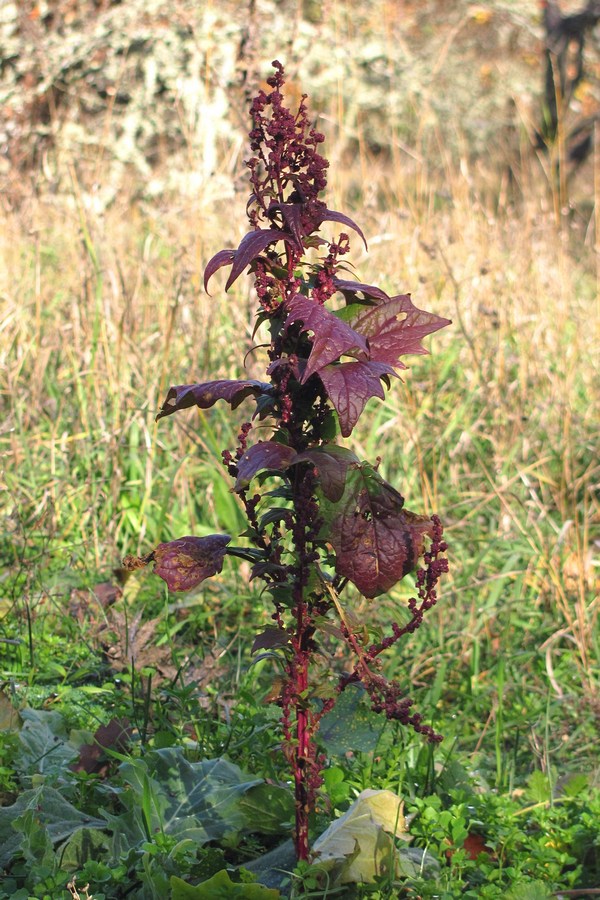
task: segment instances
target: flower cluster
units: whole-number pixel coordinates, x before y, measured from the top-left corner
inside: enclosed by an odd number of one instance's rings
[[[309,125],[304,95],[295,116],[285,105],[282,90],[285,80],[283,67],[279,61],[273,61],[275,72],[266,81],[272,89],[268,94],[261,89],[251,104],[250,112],[254,124],[249,134],[251,149],[256,155],[247,160],[253,192],[249,204],[249,216],[252,224],[258,228],[261,217],[270,220],[281,217],[285,220],[288,211],[281,205],[301,203],[302,209],[294,213],[298,235],[307,236],[319,227],[326,206],[318,197],[327,185],[326,172],[329,164],[318,152],[316,147],[324,141],[324,136]]]

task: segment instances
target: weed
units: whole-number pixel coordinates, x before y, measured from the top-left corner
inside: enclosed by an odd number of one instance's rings
[[[363,685],[374,710],[412,727],[433,743],[442,739],[412,708],[413,703],[399,683],[387,681],[380,671],[380,655],[404,637],[413,634],[437,599],[436,583],[447,567],[441,521],[405,511],[403,497],[370,465],[334,441],[338,433],[349,438],[369,398],[383,396],[407,353],[424,353],[421,339],[449,322],[415,307],[407,295],[390,296],[378,287],[339,277],[347,268],[348,234],[329,241],[320,235],[324,222],[341,223],[364,237],[358,225],[344,214],[328,208],[319,196],[326,186],[327,161],[317,152],[323,136],[310,127],[304,98],[295,116],[283,103],[284,70],[277,60],[268,82],[270,93],[261,90],[251,104],[250,198],[247,209],[251,227],[236,250],[220,250],[205,269],[205,287],[219,268],[231,266],[226,291],[249,266],[259,302],[255,327],[266,324],[269,331],[267,381],[219,381],[172,387],[157,418],[194,406],[205,409],[224,399],[234,409],[247,398],[254,398],[258,420],[271,420],[271,438],[250,444],[254,427],[250,421],[242,425],[235,451],[223,450],[223,459],[243,505],[250,548],[230,547],[231,536],[185,537],[163,544],[145,558],[128,558],[124,564],[131,570],[152,562],[171,590],[189,590],[221,570],[226,553],[253,562],[251,577],[261,579],[274,604],[272,622],[254,641],[253,650],[279,660],[282,672],[280,696],[283,751],[293,773],[296,804],[295,848],[300,862],[309,859],[309,822],[324,763],[315,738],[324,716],[332,710],[337,697],[351,685]],[[387,635],[373,633],[357,621],[339,598],[350,582],[369,600],[383,594],[417,567],[422,556],[426,566],[416,569],[416,596],[409,599],[403,625],[391,622]],[[352,669],[334,681],[315,665],[322,634],[335,631],[356,659]],[[331,312],[325,305],[339,294],[346,305]]]

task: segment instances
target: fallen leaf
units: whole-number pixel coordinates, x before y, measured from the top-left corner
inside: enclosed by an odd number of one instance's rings
[[[0,732],[15,731],[19,731],[21,727],[22,721],[18,711],[4,692],[0,690]]]
[[[81,745],[79,752],[79,757],[70,767],[72,771],[98,772],[106,758],[106,749],[114,749],[121,752],[127,748],[132,731],[129,721],[125,718],[114,718],[106,725],[99,726],[94,735],[94,743]]]
[[[377,791],[368,789],[362,792],[346,813],[333,823],[313,844],[313,858],[315,863],[325,867],[336,884],[355,883],[372,883],[377,876],[389,872],[397,863],[397,853],[393,837],[409,840],[403,810],[403,801],[390,790]]]
[[[123,610],[111,609],[108,614],[107,621],[98,633],[107,658],[112,668],[118,672],[131,668],[132,663],[137,670],[148,667],[156,670],[160,679],[174,679],[177,670],[172,661],[171,649],[166,645],[157,647],[153,641],[160,616],[142,623],[142,609],[134,614],[126,614]]]

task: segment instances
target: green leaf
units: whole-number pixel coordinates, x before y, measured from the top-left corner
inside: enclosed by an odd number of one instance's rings
[[[12,806],[0,808],[0,867],[6,866],[13,856],[24,844],[24,837],[31,821],[31,827],[46,829],[51,842],[55,844],[68,838],[78,829],[83,827],[96,828],[104,828],[107,824],[102,820],[91,817],[79,811],[72,805],[55,789],[44,785],[35,789],[26,791],[20,795]],[[25,818],[21,821],[25,824],[17,831],[13,825],[29,811],[33,811],[33,819]]]
[[[287,584],[274,584],[264,591],[270,594],[273,598],[275,602],[284,606],[291,608],[294,604],[293,587]]]
[[[110,818],[118,842],[123,836],[130,846],[161,832],[183,839],[189,838],[199,845],[244,831],[251,831],[258,823],[249,821],[240,804],[241,798],[252,788],[263,783],[261,779],[249,778],[235,765],[222,758],[190,763],[179,746],[154,750],[142,759],[129,760],[121,765],[120,769],[123,779],[132,788],[121,796],[128,809],[126,816]]]
[[[373,751],[378,742],[384,725],[378,715],[371,710],[365,699],[366,695],[362,687],[349,685],[340,696],[332,710],[322,718],[318,734],[318,740],[330,755],[342,756],[349,750],[365,752]]]
[[[324,770],[323,775],[324,787],[333,809],[348,801],[351,789],[351,785],[345,781],[345,774],[343,769],[337,766],[332,766]]]
[[[527,792],[529,797],[535,802],[543,803],[549,801],[551,797],[551,789],[549,780],[547,775],[539,770],[535,770],[528,780],[528,788]]]
[[[562,795],[569,797],[575,797],[581,794],[589,785],[590,781],[590,777],[583,773],[577,773],[568,776],[562,785]]]
[[[270,835],[282,835],[284,831],[289,830],[293,827],[295,809],[293,796],[290,790],[281,786],[264,783],[252,788],[240,799],[240,806],[255,833]]]
[[[399,848],[398,855],[398,872],[401,877],[410,878],[416,878],[420,877],[434,881],[439,874],[440,868],[440,862],[430,853],[426,849],[411,847]]]
[[[281,896],[278,890],[268,888],[259,884],[240,884],[232,882],[226,870],[222,870],[210,879],[196,886],[191,886],[176,876],[172,876],[170,880],[171,888],[171,900],[230,900],[230,898],[239,898],[239,900],[277,900]]]
[[[443,769],[438,776],[438,782],[444,791],[459,790],[469,794],[473,794],[472,778],[466,768],[456,759],[450,759],[445,765]]]
[[[506,895],[506,900],[548,900],[555,895],[542,881],[535,881],[528,884],[522,884],[511,888]]]
[[[62,774],[68,766],[78,755],[78,750],[69,743],[62,716],[56,711],[25,709],[20,712],[24,723],[18,737],[22,748],[16,763],[18,773],[30,775],[34,774],[49,775]]]
[[[277,626],[267,625],[255,638],[251,651],[253,654],[260,649],[266,650],[279,649],[290,646],[290,635],[286,630]]]
[[[278,523],[286,517],[290,515],[290,510],[282,507],[272,507],[265,512],[261,517],[259,521],[259,526],[262,530],[266,525]]]
[[[61,870],[74,873],[79,872],[88,861],[95,861],[105,858],[109,851],[110,843],[108,835],[98,829],[84,827],[76,830],[61,848],[60,861]]]
[[[21,837],[20,851],[30,867],[38,865],[43,866],[51,866],[53,854],[53,845],[47,828],[42,826],[36,810],[29,808],[22,815],[17,817],[11,825]]]

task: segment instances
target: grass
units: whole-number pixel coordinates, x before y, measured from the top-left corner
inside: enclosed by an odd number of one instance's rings
[[[387,661],[390,674],[405,682],[446,742],[435,757],[413,737],[385,730],[376,749],[333,758],[318,823],[324,827],[364,787],[390,788],[406,798],[415,845],[428,849],[438,867],[428,880],[412,871],[413,896],[502,896],[512,885],[541,883],[540,891],[600,885],[598,846],[590,822],[598,814],[600,687],[597,556],[599,529],[597,263],[577,221],[556,220],[554,199],[535,160],[522,160],[513,197],[476,162],[445,160],[442,145],[415,148],[416,169],[361,149],[360,165],[335,172],[329,205],[355,213],[370,242],[368,256],[355,240],[353,259],[360,279],[400,292],[411,290],[416,303],[455,322],[432,342],[432,356],[416,358],[385,404],[373,402],[352,439],[355,451],[366,458],[382,457],[382,473],[406,495],[408,508],[440,513],[446,525],[452,566],[438,603],[419,632]],[[0,643],[2,742],[8,762],[0,771],[4,806],[40,779],[19,762],[22,746],[7,725],[6,703],[61,713],[67,728],[88,733],[120,716],[132,723],[127,755],[142,759],[154,749],[185,747],[198,760],[226,755],[244,769],[277,781],[286,777],[277,752],[277,707],[263,702],[273,688],[269,663],[249,664],[252,634],[269,616],[245,569],[231,566],[191,597],[168,596],[152,577],[132,575],[115,604],[99,600],[99,582],[120,582],[120,558],[181,534],[243,529],[240,510],[220,467],[220,449],[234,445],[235,427],[222,411],[182,414],[157,427],[153,418],[170,384],[241,375],[239,346],[251,351],[253,302],[241,280],[231,296],[201,290],[202,265],[221,245],[235,245],[243,229],[243,203],[217,203],[201,211],[186,200],[153,207],[122,197],[100,215],[90,209],[74,168],[70,195],[36,200],[2,214],[0,284],[5,311],[0,340],[3,412],[0,441],[3,535],[0,545]],[[234,859],[244,862],[275,839],[243,837],[213,863],[149,836],[134,874],[108,875],[100,862],[81,867],[99,897],[125,896],[126,887],[142,897],[160,896],[162,872],[183,872],[196,882]],[[11,873],[14,896],[66,896],[67,870],[31,839],[24,853],[34,877],[18,861]],[[124,752],[112,744],[104,773],[79,777],[79,807],[111,783]],[[403,584],[373,605],[358,605],[357,616],[399,618],[410,587]],[[475,863],[464,849],[465,837],[482,832],[491,848]],[[402,886],[381,883],[359,896],[404,896]],[[310,870],[301,875],[309,896],[325,896]],[[261,377],[259,350],[246,356],[248,377]],[[48,784],[66,776],[53,770]]]

